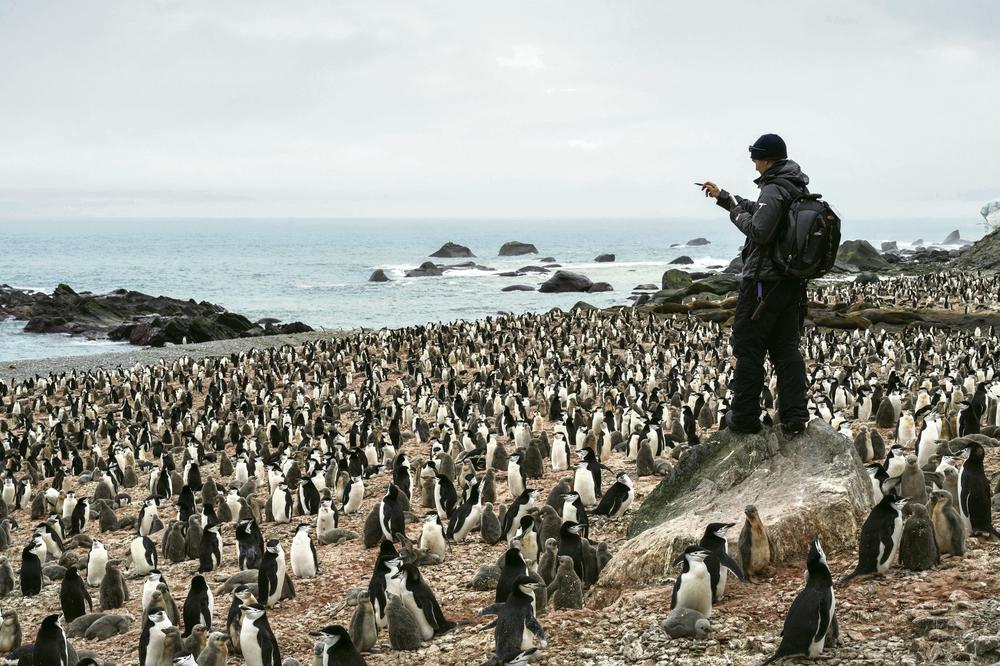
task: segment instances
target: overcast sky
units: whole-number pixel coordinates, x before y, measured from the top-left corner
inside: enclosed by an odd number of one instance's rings
[[[510,1],[233,2],[153,0],[90,1],[0,0],[0,218],[145,217],[663,217],[718,216],[691,183],[708,178],[743,194],[754,194],[747,145],[763,132],[779,132],[818,190],[850,217],[977,217],[981,204],[1000,195],[1000,39],[1000,2],[843,1],[746,2]]]

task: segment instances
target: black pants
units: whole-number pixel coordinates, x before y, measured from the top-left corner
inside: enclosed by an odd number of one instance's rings
[[[765,302],[757,320],[750,319],[758,304],[757,282],[746,277],[741,282],[732,333],[732,348],[737,361],[734,376],[730,386],[733,392],[731,407],[733,424],[738,428],[751,428],[758,423],[761,413],[761,393],[764,386],[764,360],[767,353],[777,374],[779,411],[778,420],[783,423],[805,423],[808,419],[806,404],[806,380],[805,365],[799,349],[803,286],[801,281],[795,279],[761,283]]]

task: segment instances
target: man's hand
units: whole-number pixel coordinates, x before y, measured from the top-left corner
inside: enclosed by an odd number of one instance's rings
[[[719,197],[721,190],[717,185],[710,181],[706,181],[702,184],[701,188],[704,193],[706,197],[709,197],[717,199]]]

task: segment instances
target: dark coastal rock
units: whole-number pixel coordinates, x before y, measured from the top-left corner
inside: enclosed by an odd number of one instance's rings
[[[416,269],[412,269],[405,271],[404,275],[407,277],[416,277],[439,276],[443,275],[443,269],[432,262],[428,261],[423,263]]]
[[[609,283],[605,282],[595,282],[587,289],[588,293],[593,293],[608,292],[613,291],[613,287]]]
[[[504,287],[501,291],[505,292],[526,291],[536,291],[535,287],[530,285],[516,284]]]
[[[955,261],[956,267],[983,270],[992,270],[1000,268],[1000,227],[974,243]]]
[[[881,243],[881,250],[883,253],[888,252],[893,252],[898,250],[897,241],[886,241]]]
[[[368,280],[370,282],[378,282],[376,283],[392,281],[390,279],[383,269],[376,269],[370,276]]]
[[[129,342],[138,345],[161,346],[168,343],[197,342],[235,338],[258,334],[277,334],[291,332],[290,325],[272,324],[265,329],[252,323],[245,317],[214,304],[149,295],[120,288],[107,294],[78,293],[67,285],[61,284],[50,294],[17,290],[5,285],[0,286],[0,317],[26,321],[25,331],[39,333],[64,333]],[[296,327],[313,330],[304,324],[296,323]]]
[[[972,241],[966,240],[961,238],[959,230],[956,229],[949,233],[943,241],[942,240],[942,245],[959,245],[972,244]]]
[[[559,270],[551,277],[540,285],[538,291],[544,293],[573,292],[587,292],[592,287],[594,283],[584,275],[567,271]]]
[[[709,245],[710,241],[702,237],[700,237],[690,240],[685,244],[688,246],[702,246]]]
[[[877,271],[886,269],[890,265],[871,244],[864,240],[849,240],[843,242],[838,251],[837,264],[843,266],[845,270],[850,270],[849,267],[853,267],[856,271]]]
[[[556,262],[556,258],[550,256],[549,257],[545,257],[540,259],[539,262],[543,264],[552,263]]]
[[[537,249],[533,244],[516,241],[510,241],[502,245],[497,256],[516,256],[528,254],[537,254]]]
[[[674,289],[687,287],[694,279],[686,272],[679,269],[670,269],[665,271],[662,277],[662,289]]]
[[[685,255],[682,255],[669,262],[669,264],[674,265],[690,265],[694,263],[693,259]]]
[[[487,266],[478,264],[470,261],[471,262],[464,262],[456,264],[442,265],[437,265],[437,267],[443,271],[456,270],[471,270],[492,271],[496,269]]]
[[[722,272],[729,274],[734,274],[738,275],[742,272],[744,264],[743,260],[741,255],[737,255]]]
[[[593,261],[600,263],[605,263],[614,262],[616,258],[615,254],[601,254],[595,257]]]
[[[474,257],[475,256],[468,247],[448,241],[438,250],[428,256],[432,257],[447,258],[470,257]]]
[[[870,284],[878,282],[878,277],[873,273],[865,271],[861,273],[854,279],[854,283],[859,285],[863,285]]]
[[[685,297],[698,295],[704,297],[704,295],[724,296],[737,290],[739,285],[739,277],[724,273],[718,273],[692,282],[686,286],[663,289],[658,292],[649,301],[654,304],[665,303],[680,303]]]
[[[521,274],[530,273],[546,274],[551,272],[549,268],[533,265],[527,265],[529,266],[524,266],[516,270]]]
[[[660,287],[654,284],[650,283],[642,284],[636,285],[633,289],[633,291],[657,291]]]

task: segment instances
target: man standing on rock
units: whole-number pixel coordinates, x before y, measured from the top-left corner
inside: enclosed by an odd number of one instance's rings
[[[793,436],[801,432],[807,422],[805,365],[799,349],[800,336],[805,310],[805,281],[784,274],[772,260],[772,245],[794,199],[806,193],[809,180],[796,162],[788,159],[785,142],[777,134],[765,134],[749,147],[751,159],[760,175],[754,182],[761,189],[757,202],[731,194],[708,181],[702,184],[702,190],[730,213],[731,222],[747,237],[741,252],[743,264],[739,294],[732,332],[732,347],[737,360],[734,376],[730,384],[733,394],[731,407],[720,427],[740,433],[755,433],[761,429],[761,393],[765,383],[764,360],[767,353],[777,373],[779,420],[785,435]]]

